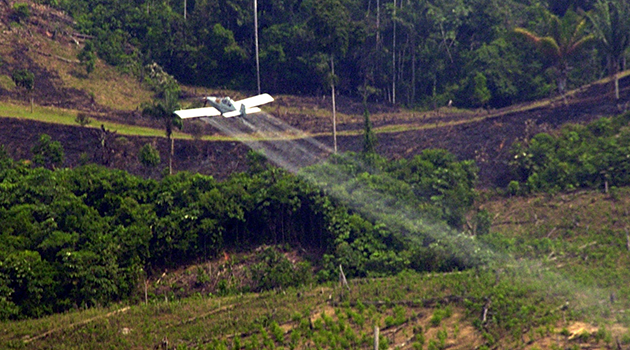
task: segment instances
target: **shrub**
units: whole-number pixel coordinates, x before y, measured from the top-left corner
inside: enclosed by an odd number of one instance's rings
[[[156,166],[161,162],[159,151],[150,144],[145,144],[140,150],[138,154],[138,158],[141,164],[147,167],[151,168]]]
[[[90,124],[92,120],[91,119],[88,114],[79,112],[81,113],[78,113],[76,119],[75,117],[75,122],[81,126],[86,126]]]
[[[520,183],[517,181],[513,180],[511,181],[510,181],[508,185],[507,192],[511,195],[518,195],[520,192]]]
[[[260,254],[261,262],[251,266],[251,272],[253,283],[253,289],[257,291],[269,290],[277,288],[284,288],[301,285],[307,283],[310,279],[312,275],[310,264],[306,261],[293,264],[280,252],[272,247],[263,250]]]
[[[630,119],[630,112],[613,118],[601,118],[586,126],[569,124],[563,127],[560,133],[555,136],[544,133],[536,135],[527,146],[516,143],[512,151],[514,155],[511,164],[512,169],[517,178],[511,182],[507,190],[511,195],[522,191],[519,181],[524,183],[529,192],[543,191],[554,192],[561,190],[571,190],[579,188],[603,188],[605,183],[611,186],[622,186],[630,184],[630,167],[626,157],[630,152],[630,130],[627,126]]]
[[[57,141],[52,141],[50,136],[46,134],[41,134],[39,139],[31,149],[33,156],[33,161],[35,165],[50,167],[60,166],[64,161],[64,150],[61,144]]]
[[[12,10],[13,10],[10,16],[11,20],[15,22],[20,23],[30,17],[30,8],[28,4],[26,3],[15,3]]]
[[[34,74],[27,69],[19,69],[12,72],[12,76],[11,77],[16,86],[21,87],[29,91],[31,91],[34,87]]]

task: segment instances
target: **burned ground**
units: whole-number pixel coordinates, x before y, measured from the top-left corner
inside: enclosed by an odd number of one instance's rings
[[[167,161],[168,144],[164,137],[123,136],[101,130],[99,121],[161,128],[157,121],[142,117],[139,108],[120,110],[99,104],[92,93],[67,85],[47,61],[55,60],[72,66],[77,75],[81,68],[77,61],[62,58],[44,49],[55,46],[63,50],[76,49],[80,35],[72,31],[72,19],[34,3],[29,24],[19,26],[9,25],[6,5],[0,3],[0,20],[4,25],[6,35],[0,36],[0,101],[21,101],[26,105],[32,95],[36,104],[71,109],[85,114],[93,120],[91,127],[67,126],[7,117],[0,119],[0,142],[14,158],[30,158],[30,149],[41,133],[45,133],[62,143],[66,153],[66,166],[74,167],[87,161],[123,169],[144,176],[159,177]],[[621,102],[613,100],[612,84],[595,83],[572,92],[565,103],[559,97],[495,110],[469,111],[446,107],[431,111],[408,110],[382,102],[368,101],[367,107],[378,140],[376,152],[389,159],[410,158],[426,149],[443,148],[453,153],[460,159],[474,159],[480,169],[480,184],[485,187],[504,186],[508,180],[512,143],[521,140],[527,140],[539,132],[556,130],[567,122],[586,123],[602,116],[614,115],[630,108],[630,76],[620,80]],[[245,170],[248,147],[236,141],[216,141],[200,140],[200,135],[220,135],[220,131],[205,123],[186,122],[183,131],[195,136],[191,139],[176,139],[174,165],[175,171],[188,171],[210,174],[221,180],[233,172]],[[328,146],[333,146],[330,96],[311,97],[276,96],[276,101],[263,108],[270,114]],[[365,105],[361,101],[339,96],[336,101],[337,113],[338,148],[340,152],[362,150]],[[19,88],[6,85],[14,69],[28,69],[35,74],[36,85],[31,95]],[[151,143],[161,151],[162,163],[157,169],[146,169],[137,160],[137,152],[145,143]],[[184,95],[190,102],[202,96],[193,88],[184,88]]]

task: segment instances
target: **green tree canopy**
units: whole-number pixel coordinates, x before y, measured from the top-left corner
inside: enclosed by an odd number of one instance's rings
[[[64,161],[64,150],[61,144],[57,141],[53,141],[49,135],[45,134],[41,134],[38,141],[33,146],[31,149],[33,156],[33,161],[35,165],[43,166],[51,168],[54,168],[62,165]]]
[[[587,12],[587,16],[593,27],[593,32],[606,56],[609,73],[614,76],[615,96],[616,100],[620,98],[619,93],[618,72],[625,53],[630,45],[630,2],[623,0],[598,0],[591,11]]]
[[[567,83],[570,67],[570,60],[577,55],[595,40],[595,35],[587,33],[586,28],[587,20],[571,10],[568,10],[562,18],[550,13],[546,13],[546,22],[548,34],[545,36],[538,35],[524,28],[515,28],[514,32],[534,44],[541,53],[551,61],[557,72],[557,78],[558,90],[563,97],[567,88]]]

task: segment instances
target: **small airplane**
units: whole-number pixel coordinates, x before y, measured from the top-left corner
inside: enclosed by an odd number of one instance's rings
[[[205,97],[205,103],[209,102],[213,107],[206,107],[190,109],[178,110],[174,112],[180,119],[196,118],[218,116],[220,115],[226,118],[235,117],[239,116],[244,117],[248,114],[258,113],[262,110],[256,106],[265,104],[274,101],[273,97],[268,94],[263,94],[237,101],[234,101],[228,97],[218,98],[220,97]]]

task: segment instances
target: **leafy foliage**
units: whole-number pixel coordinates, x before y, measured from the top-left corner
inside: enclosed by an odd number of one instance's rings
[[[96,56],[93,45],[91,41],[87,41],[82,49],[77,56],[77,57],[86,70],[86,74],[89,76],[94,69],[96,64]]]
[[[310,264],[307,262],[302,262],[295,266],[280,252],[273,248],[268,247],[264,249],[260,254],[260,262],[251,266],[250,270],[254,284],[254,291],[261,291],[282,288],[294,287],[302,285],[312,280],[312,273]]]
[[[101,305],[131,297],[141,276],[163,268],[210,258],[227,249],[246,249],[268,244],[304,248],[323,258],[294,265],[275,249],[264,250],[258,263],[251,268],[254,289],[284,288],[308,282],[316,269],[321,279],[335,278],[341,263],[349,277],[393,274],[405,269],[430,270],[462,269],[479,263],[475,259],[467,260],[449,251],[450,244],[468,244],[459,238],[449,238],[448,225],[440,224],[441,236],[430,235],[427,228],[414,229],[414,224],[400,223],[372,216],[367,212],[386,204],[373,201],[374,207],[359,208],[327,194],[312,183],[274,167],[262,165],[252,157],[252,169],[220,183],[207,176],[179,173],[157,181],[138,178],[121,171],[89,165],[72,169],[49,170],[44,168],[33,168],[4,156],[0,162],[0,277],[5,282],[0,290],[0,303],[6,307],[3,318],[35,317],[79,306]],[[475,170],[471,163],[457,162],[445,151],[430,151],[411,162],[399,161],[389,165],[377,156],[374,164],[384,171],[369,174],[349,160],[356,155],[338,159],[339,166],[356,180],[344,185],[348,191],[357,186],[366,186],[386,197],[396,195],[428,215],[437,214],[436,224],[446,221],[458,226],[472,199]],[[43,135],[37,150],[43,155],[55,144]],[[312,172],[338,171],[328,164]]]
[[[28,3],[25,3],[19,2],[14,4],[13,3],[12,11],[10,15],[11,20],[16,21],[14,22],[20,23],[24,21],[30,17],[30,8]]]
[[[361,155],[350,154],[333,158],[331,162],[303,170],[302,175],[322,188],[340,203],[352,209],[351,213],[340,213],[331,218],[331,223],[339,233],[334,241],[335,253],[324,256],[325,269],[321,277],[325,279],[341,265],[353,276],[388,274],[408,269],[448,271],[477,265],[486,259],[483,254],[471,253],[477,248],[470,236],[458,235],[452,228],[460,228],[475,196],[476,169],[472,161],[457,162],[452,154],[442,150],[429,150],[411,160],[388,161],[373,154],[368,162],[364,162]]]
[[[52,141],[50,136],[46,134],[41,134],[39,140],[35,143],[31,149],[33,156],[33,161],[35,165],[50,167],[54,167],[62,165],[64,161],[64,152],[63,147],[59,141]]]
[[[515,28],[515,33],[535,44],[537,48],[543,55],[549,59],[556,70],[558,90],[563,96],[567,89],[567,81],[570,68],[570,60],[573,59],[587,48],[587,46],[595,40],[595,35],[587,33],[586,28],[587,20],[579,16],[576,12],[569,9],[562,18],[552,14],[546,14],[546,24],[548,35],[537,35],[530,31],[524,28]]]
[[[34,86],[34,74],[27,69],[20,69],[13,71],[11,77],[16,86],[21,87],[28,91],[33,90]]]
[[[561,129],[558,135],[538,134],[529,142],[516,144],[513,150],[514,158],[512,162],[512,167],[519,181],[524,183],[526,191],[549,191],[570,190],[580,188],[604,188],[604,186],[626,186],[630,183],[628,158],[630,154],[630,131],[629,127],[630,115],[627,113],[616,117],[599,119],[585,126],[580,125],[568,124]],[[513,184],[512,189],[521,188]]]
[[[151,144],[145,144],[140,150],[138,154],[138,159],[144,166],[149,167],[153,167],[157,166],[160,162],[160,155],[158,150],[154,148]]]
[[[50,2],[73,15],[78,30],[94,37],[94,51],[104,60],[144,79],[147,75],[143,68],[147,63],[154,62],[179,81],[189,84],[250,91],[256,85],[255,76],[254,30],[260,32],[259,49],[262,88],[272,93],[320,94],[333,83],[341,94],[359,97],[358,87],[369,85],[375,88],[375,100],[401,103],[412,106],[437,107],[452,99],[457,106],[478,107],[489,96],[488,107],[499,107],[549,95],[551,82],[547,81],[549,59],[529,50],[524,42],[511,40],[514,27],[526,28],[532,33],[547,33],[542,27],[551,18],[570,18],[564,13],[577,13],[577,6],[558,6],[558,1],[485,0],[376,3],[345,0],[272,1],[260,4],[258,16],[259,28],[255,28],[252,2],[244,0],[228,0],[221,2],[206,0],[187,1],[186,19],[182,2],[150,2],[66,0]],[[572,58],[581,63],[586,58],[602,63],[597,67],[589,67],[585,64],[573,64],[572,79],[581,82],[593,81],[605,68],[605,52],[588,47],[586,53]],[[487,93],[475,79],[479,73],[486,77]],[[591,1],[579,4],[585,12],[595,7]],[[476,85],[482,95],[471,98]],[[334,61],[335,77],[327,66]],[[557,38],[557,47],[567,47]],[[579,42],[579,37],[568,46]],[[601,0],[619,2],[623,0]]]

